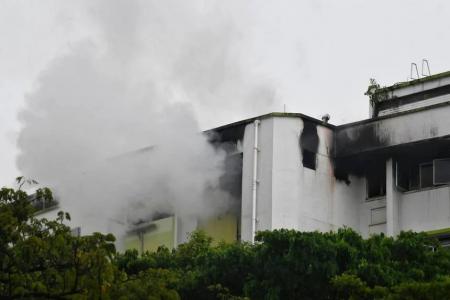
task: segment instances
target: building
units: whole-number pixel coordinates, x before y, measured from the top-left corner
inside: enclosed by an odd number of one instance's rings
[[[223,186],[235,196],[237,202],[234,209],[210,220],[184,220],[176,216],[162,215],[134,227],[126,238],[125,247],[152,250],[162,244],[172,247],[186,240],[186,234],[198,228],[203,229],[218,240],[232,241],[236,240],[253,241],[255,231],[288,228],[304,231],[330,231],[345,226],[352,228],[366,237],[374,233],[384,233],[393,237],[402,230],[427,231],[445,240],[450,232],[450,71],[382,88],[374,82],[367,91],[370,102],[370,118],[357,122],[336,126],[329,123],[327,118],[319,120],[297,113],[271,113],[212,129],[206,132],[215,146],[224,148],[227,152],[227,171],[223,179]]]

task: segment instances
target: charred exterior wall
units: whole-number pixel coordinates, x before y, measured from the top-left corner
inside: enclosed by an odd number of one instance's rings
[[[446,103],[423,109],[403,113],[393,116],[379,118],[358,122],[337,127],[335,133],[335,156],[338,158],[379,150],[384,150],[392,147],[434,139],[450,137],[450,103]]]
[[[315,170],[316,166],[317,153],[319,144],[319,137],[317,132],[317,128],[318,124],[302,117],[303,127],[300,135],[299,144],[302,155],[302,165],[307,168]]]
[[[333,145],[334,141],[333,128],[319,121],[300,117],[296,118],[274,118],[273,136],[272,195],[272,228],[293,228],[306,231],[315,230],[326,231],[339,228],[344,225],[349,226],[358,230],[359,224],[359,208],[360,190],[356,185],[351,187],[342,182],[336,181],[333,175]],[[305,164],[305,149],[315,155],[315,168],[311,168]]]
[[[348,226],[367,236],[372,233],[386,232],[386,196],[382,195],[378,198],[368,199],[366,178],[374,174],[379,174],[371,177],[387,178],[389,170],[383,169],[381,175],[379,167],[386,167],[386,161],[407,157],[405,153],[429,151],[430,157],[435,157],[431,149],[441,149],[449,144],[443,141],[450,137],[450,105],[442,104],[385,117],[381,117],[336,127],[308,117],[278,114],[262,116],[260,120],[259,133],[257,180],[257,230],[284,228],[291,228],[299,230],[317,230],[326,231]],[[223,138],[221,142],[233,143],[237,136],[242,146],[241,227],[242,240],[251,240],[251,226],[254,138],[254,120],[248,120],[240,130],[234,133],[230,132],[225,135],[234,138]],[[409,194],[399,194],[399,217],[405,218],[404,212],[413,210],[403,199],[414,197]],[[406,229],[413,223],[397,220],[401,228]],[[428,216],[416,215],[425,220]],[[432,198],[438,192],[427,196]],[[450,221],[450,210],[447,217]]]

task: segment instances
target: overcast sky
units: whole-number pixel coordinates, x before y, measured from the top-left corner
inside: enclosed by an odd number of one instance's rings
[[[220,47],[231,47],[245,72],[241,83],[259,81],[267,83],[273,93],[273,102],[255,105],[254,110],[237,106],[225,110],[215,104],[196,106],[196,111],[201,128],[206,129],[263,113],[278,111],[301,112],[316,118],[327,112],[331,115],[331,123],[340,124],[368,117],[368,99],[364,94],[370,78],[375,78],[384,86],[408,79],[411,62],[417,62],[419,66],[423,57],[429,59],[432,74],[450,70],[450,3],[446,1],[322,1],[318,0],[304,1],[199,1],[166,1],[142,1],[140,11],[151,10],[165,11],[157,19],[139,23],[138,33],[149,38],[159,37],[154,31],[159,29],[158,24],[164,24],[168,36],[158,43],[167,43],[167,55],[171,55],[170,30],[180,25],[187,27],[207,11],[210,15],[207,22],[195,24],[196,28],[203,26],[212,35],[223,35],[223,23],[212,21],[226,19],[226,25],[233,28],[234,35],[229,40],[230,45],[218,43]],[[16,141],[21,127],[17,114],[24,105],[24,98],[35,89],[37,79],[52,61],[71,51],[81,41],[98,39],[99,30],[93,22],[90,1],[41,1],[0,0],[0,186],[8,185],[19,173],[15,165],[17,153]],[[212,47],[207,43],[217,43],[216,38],[200,39],[196,50],[201,54],[203,48]],[[198,78],[208,78],[210,68],[193,68],[205,73]],[[122,20],[117,19],[117,32],[120,39]],[[145,60],[145,52],[138,54]],[[192,43],[196,44],[197,40],[193,36]],[[220,36],[218,40],[224,43]]]

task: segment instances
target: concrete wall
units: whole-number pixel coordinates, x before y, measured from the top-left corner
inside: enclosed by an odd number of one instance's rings
[[[403,112],[419,108],[422,108],[450,101],[450,95],[446,93],[446,95],[439,96],[424,100],[406,104],[396,106],[382,110],[381,109],[378,113],[379,116],[385,116],[396,113]]]
[[[446,104],[441,104],[436,106],[421,110],[388,117],[341,126],[336,129],[336,155],[340,157],[404,144],[425,141],[431,139],[446,137],[450,135],[450,105]]]
[[[417,191],[414,191],[401,194],[401,197],[399,203],[399,218],[401,230],[428,231],[450,227],[450,187],[446,186]]]
[[[401,230],[432,230],[450,226],[450,191],[448,186],[425,191],[402,193],[396,190],[393,175],[392,160],[387,160],[387,196],[374,199],[366,199],[366,178],[350,175],[350,184],[335,179],[333,172],[333,161],[331,157],[333,146],[333,129],[316,123],[319,140],[316,159],[316,170],[305,168],[302,164],[302,153],[299,141],[305,122],[302,118],[288,117],[272,117],[261,120],[259,131],[258,186],[257,191],[257,230],[289,228],[305,231],[317,230],[322,231],[335,230],[343,226],[350,227],[360,232],[364,237],[381,232],[394,235]],[[247,124],[244,140],[242,202],[242,240],[251,240],[251,202],[253,158],[254,124]],[[416,134],[418,136],[430,133],[426,130]],[[384,123],[378,126],[394,126]]]
[[[300,118],[274,118],[273,163],[272,217],[273,221],[272,228],[294,228],[307,231],[318,230],[327,231],[333,228],[333,192],[334,180],[331,161],[329,157],[332,144],[332,131],[324,126],[317,126],[317,134],[319,138],[316,159],[316,170],[304,167],[302,163],[302,153],[299,143],[305,121]]]
[[[317,124],[317,134],[319,138],[316,159],[317,163],[315,171],[302,165],[302,153],[299,147],[299,139],[306,121],[300,118],[274,118],[274,126],[273,189],[272,193],[273,201],[273,228],[280,228],[285,227],[308,231],[316,230],[325,231],[333,230],[345,225],[358,230],[359,224],[359,205],[364,195],[360,180],[353,177],[349,185],[342,181],[336,180],[333,173],[333,162],[331,158],[333,146],[333,129]]]
[[[360,178],[351,178],[351,184],[336,180],[333,174],[333,163],[330,157],[333,147],[333,129],[316,123],[319,142],[316,155],[316,170],[304,167],[302,163],[302,153],[299,141],[303,130],[305,121],[301,118],[287,117],[262,118],[259,130],[258,184],[257,195],[257,230],[288,228],[306,231],[318,230],[325,231],[336,229],[345,225],[358,230],[360,221],[359,211],[361,203],[365,198],[365,189]],[[251,240],[251,225],[253,156],[254,124],[247,124],[245,132],[243,146],[243,168],[241,234],[243,240]]]
[[[437,78],[433,80],[428,80],[425,76],[425,80],[421,82],[420,81],[414,84],[407,85],[403,87],[397,88],[387,92],[387,98],[390,99],[394,98],[403,97],[409,95],[426,91],[440,87],[445,86],[450,84],[450,77],[446,77]],[[448,76],[448,72],[446,72],[447,76]]]
[[[366,202],[366,183],[365,178],[361,177],[351,176],[349,178],[350,184],[346,184],[341,181],[337,181],[334,185],[333,218],[333,229],[336,229],[345,226],[352,228],[357,231],[362,232],[360,224],[365,222],[360,213],[362,207]]]
[[[272,228],[272,173],[273,151],[273,118],[266,118],[261,120],[258,132],[258,147],[259,151],[258,158],[257,181],[258,179],[257,194],[257,221],[256,230],[267,230]],[[242,182],[242,195],[241,218],[241,239],[245,241],[250,241],[252,237],[252,232],[251,227],[252,223],[252,188],[253,178],[254,134],[254,123],[248,123],[245,128],[243,144],[243,159]]]
[[[361,203],[359,212],[360,214],[360,226],[359,230],[360,234],[364,237],[369,237],[371,234],[384,233],[386,232],[386,197],[379,197],[381,198],[372,199],[369,201],[364,201]]]

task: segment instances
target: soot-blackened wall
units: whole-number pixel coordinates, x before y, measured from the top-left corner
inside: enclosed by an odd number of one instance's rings
[[[300,137],[299,143],[302,155],[302,163],[304,167],[316,170],[316,157],[318,149],[319,143],[319,137],[317,131],[317,124],[314,123],[308,120],[303,119],[303,128]]]

